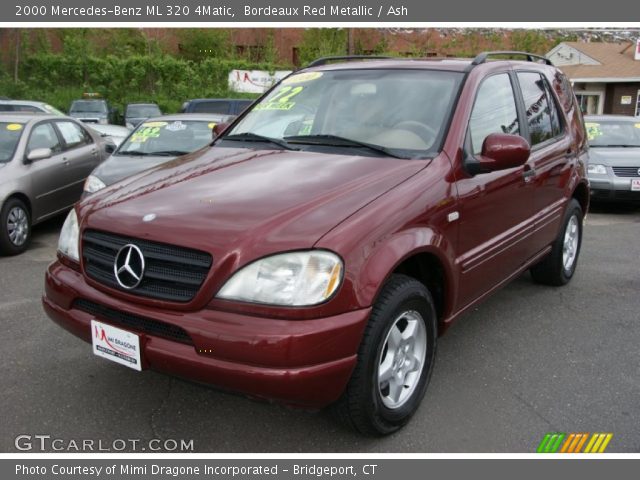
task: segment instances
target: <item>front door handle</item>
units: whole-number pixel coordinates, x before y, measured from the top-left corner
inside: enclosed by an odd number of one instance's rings
[[[533,177],[535,177],[536,173],[536,170],[533,168],[526,168],[525,166],[525,170],[523,172],[523,177],[525,181],[526,182],[530,182]]]

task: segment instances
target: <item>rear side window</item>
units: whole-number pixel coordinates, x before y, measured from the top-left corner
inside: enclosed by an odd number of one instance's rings
[[[36,126],[32,131],[27,146],[27,154],[36,149],[41,148],[50,148],[54,154],[62,150],[59,139],[53,127],[50,123],[45,123]]]
[[[474,154],[480,154],[484,140],[489,135],[493,133],[519,134],[520,130],[518,121],[516,105],[512,86],[509,75],[505,73],[491,76],[483,81],[478,92],[473,109],[469,125],[472,148]]]
[[[69,149],[88,144],[92,142],[91,138],[87,132],[83,128],[76,124],[71,122],[57,122],[58,128],[66,144]]]
[[[519,72],[517,75],[521,87],[532,146],[545,142],[558,136],[561,132],[561,126],[558,112],[556,108],[555,103],[550,95],[550,89],[547,82],[541,74],[530,72]]]

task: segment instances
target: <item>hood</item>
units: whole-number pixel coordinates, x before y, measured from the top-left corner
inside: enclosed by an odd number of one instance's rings
[[[427,166],[430,161],[341,155],[307,152],[213,147],[206,150],[187,155],[114,185],[80,203],[79,213],[82,226],[211,252],[215,262],[229,261],[233,264],[242,264],[259,257],[281,251],[310,248],[329,230],[372,201]],[[143,223],[142,216],[155,213],[154,221]]]
[[[640,167],[640,147],[591,147],[589,150],[589,163],[594,164],[601,164],[611,166],[635,166]]]
[[[173,160],[176,157],[162,156],[144,156],[112,155],[92,172],[92,175],[97,177],[101,180],[108,186],[121,180],[169,161]],[[118,146],[122,142],[123,138],[111,137]]]

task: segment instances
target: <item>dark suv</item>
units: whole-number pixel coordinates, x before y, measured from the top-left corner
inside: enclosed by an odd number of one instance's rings
[[[547,59],[524,53],[524,61],[495,59],[485,52],[471,60],[324,59],[283,79],[231,125],[208,147],[110,186],[80,203],[67,219],[61,233],[58,260],[47,269],[44,309],[55,322],[93,345],[93,353],[138,370],[148,368],[260,397],[314,409],[332,404],[341,418],[363,433],[387,434],[403,426],[418,408],[433,368],[437,339],[461,314],[528,269],[536,282],[558,286],[568,283],[576,270],[589,191],[585,170],[587,143],[582,118],[569,82]]]

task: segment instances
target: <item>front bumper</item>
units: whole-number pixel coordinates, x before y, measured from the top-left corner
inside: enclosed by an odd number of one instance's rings
[[[591,194],[591,198],[596,201],[635,201],[640,202],[640,191],[631,191],[631,182],[632,178],[626,177],[620,177],[610,174],[608,175],[590,175],[589,178]]]
[[[337,400],[345,389],[356,361],[356,355],[363,331],[370,314],[370,309],[357,310],[331,317],[309,320],[277,320],[206,309],[195,312],[182,312],[152,308],[122,301],[93,288],[85,282],[82,274],[56,261],[48,267],[45,277],[45,292],[42,300],[45,311],[51,319],[70,332],[86,341],[91,342],[90,320],[95,319],[140,334],[143,367],[261,398],[277,400],[287,404],[311,408],[321,408]],[[149,333],[149,328],[124,327],[113,320],[123,317],[151,321],[159,334]],[[99,306],[92,312],[86,310],[86,303]],[[186,336],[174,335],[175,331],[182,331]],[[158,329],[157,325],[168,327]]]

